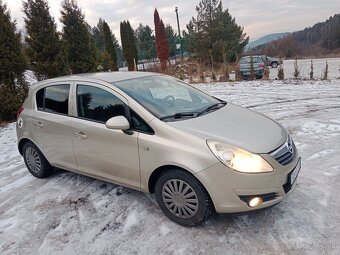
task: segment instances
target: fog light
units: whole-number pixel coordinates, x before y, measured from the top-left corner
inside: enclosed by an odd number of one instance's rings
[[[255,197],[251,198],[248,202],[248,206],[251,207],[256,207],[262,204],[263,200],[261,197]]]

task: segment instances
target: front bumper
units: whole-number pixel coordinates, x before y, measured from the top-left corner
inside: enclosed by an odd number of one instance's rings
[[[270,156],[266,154],[260,155],[267,160],[274,168],[273,172],[268,173],[252,174],[241,173],[233,170],[228,169],[224,164],[218,163],[200,172],[195,175],[206,188],[215,206],[216,212],[221,213],[232,213],[243,212],[261,209],[278,203],[293,190],[296,184],[296,178],[293,184],[291,181],[291,174],[294,170],[294,174],[298,173],[301,167],[301,160],[297,154],[292,162],[285,166],[281,165]],[[249,207],[247,203],[247,199],[255,196],[260,196],[264,198],[262,204],[257,207]]]

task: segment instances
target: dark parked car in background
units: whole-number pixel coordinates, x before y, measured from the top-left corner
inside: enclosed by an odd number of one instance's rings
[[[254,78],[260,79],[263,77],[265,68],[266,68],[266,65],[261,55],[255,55],[253,56],[244,56],[240,58],[239,65],[239,72],[243,79],[249,79],[251,75],[251,59],[252,59],[254,71]]]
[[[277,58],[271,57],[265,56],[267,55],[263,55],[261,56],[263,60],[267,66],[271,66],[273,68],[277,68],[279,64],[280,65],[282,64],[282,60]]]

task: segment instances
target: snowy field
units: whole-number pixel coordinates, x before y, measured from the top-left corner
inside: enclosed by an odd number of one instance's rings
[[[335,79],[340,77],[340,58],[327,58],[325,59],[313,59],[314,75],[314,79],[318,79],[320,80],[323,76],[326,65],[326,61],[328,63],[328,67],[329,71],[328,76],[329,79]],[[310,74],[311,69],[310,67],[311,63],[311,59],[298,59],[297,62],[298,68],[300,72],[300,79],[310,79]],[[284,60],[283,65],[285,75],[285,79],[286,78],[290,79],[294,77],[294,64],[295,60]],[[269,68],[270,72],[269,78],[274,80],[277,78],[278,68]]]
[[[340,80],[333,79],[329,82],[313,82],[301,81],[297,84],[278,81],[264,81],[206,84],[196,85],[201,89],[215,96],[266,114],[282,123],[292,134],[302,158],[302,167],[296,188],[283,202],[270,209],[246,215],[216,215],[202,226],[195,228],[185,228],[175,224],[166,218],[158,207],[153,196],[66,171],[58,171],[48,179],[36,179],[29,174],[16,148],[15,125],[11,124],[0,130],[0,254],[203,254],[334,254],[340,255]]]

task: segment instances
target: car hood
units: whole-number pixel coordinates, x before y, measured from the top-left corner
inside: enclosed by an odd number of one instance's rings
[[[246,108],[241,107],[228,103],[227,105],[215,111],[196,118],[189,119],[172,122],[166,122],[171,126],[205,139],[210,139],[238,147],[254,153],[267,153],[272,151],[281,145],[286,141],[288,133],[280,124],[269,118],[263,115],[250,110]]]

